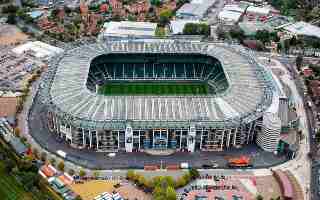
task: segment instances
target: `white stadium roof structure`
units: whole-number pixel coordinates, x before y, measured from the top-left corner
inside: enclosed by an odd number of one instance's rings
[[[205,127],[229,127],[252,121],[261,117],[266,109],[270,106],[272,100],[274,85],[271,73],[255,61],[254,55],[246,49],[237,45],[233,45],[209,43],[155,42],[127,42],[116,41],[107,43],[95,43],[82,46],[68,51],[52,60],[49,70],[40,85],[40,100],[53,112],[57,114],[60,118],[72,123],[77,127],[91,127],[105,129],[124,128],[128,122],[134,128],[157,128],[161,127],[174,128],[188,127],[192,124]],[[98,56],[113,53],[153,53],[190,54],[194,53],[206,55],[216,58],[220,61],[229,84],[228,89],[221,93],[213,95],[183,96],[105,96],[88,89],[86,85],[90,68],[91,61]]]

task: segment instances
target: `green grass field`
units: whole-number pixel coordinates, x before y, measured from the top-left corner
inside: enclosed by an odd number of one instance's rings
[[[157,83],[136,82],[132,83],[108,83],[104,85],[99,88],[99,94],[110,95],[157,95],[161,96],[166,95],[204,95],[208,94],[208,85],[204,83]]]

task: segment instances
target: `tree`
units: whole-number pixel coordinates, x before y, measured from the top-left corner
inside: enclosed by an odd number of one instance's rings
[[[14,134],[18,137],[20,137],[21,132],[19,127],[15,127],[14,130]]]
[[[256,33],[255,38],[260,41],[264,43],[262,44],[264,44],[270,41],[270,35],[269,31],[265,30],[258,30]]]
[[[39,150],[37,148],[33,148],[32,152],[35,159],[39,159]]]
[[[71,177],[72,176],[75,174],[75,171],[72,169],[69,169],[68,173]]]
[[[222,25],[218,25],[216,29],[216,32],[218,39],[226,39],[227,37],[226,31],[224,30]]]
[[[159,22],[162,26],[164,26],[169,23],[169,21],[172,16],[172,11],[168,9],[167,9],[165,10],[164,10],[160,13]]]
[[[58,166],[58,170],[63,171],[64,171],[65,165],[63,161],[61,161],[59,162],[57,168]]]
[[[161,5],[161,1],[159,0],[152,0],[150,1],[151,5],[158,7]]]
[[[156,36],[161,38],[165,37],[166,33],[165,32],[165,28],[161,27],[157,27],[155,33]]]
[[[263,200],[262,194],[261,196],[260,194],[256,196],[256,200]]]
[[[8,24],[16,24],[16,15],[14,13],[10,13],[8,16],[7,21]]]
[[[241,42],[243,41],[245,37],[244,32],[239,26],[234,26],[236,27],[232,27],[229,32],[229,33],[232,39],[233,38],[234,38]]]
[[[296,62],[297,70],[300,71],[303,63],[303,57],[300,53],[296,58]]]
[[[94,171],[93,174],[94,177],[97,178],[99,177],[100,173],[99,171]]]
[[[135,172],[133,170],[129,170],[128,169],[127,174],[126,176],[128,180],[132,180],[135,175]]]
[[[44,162],[47,160],[47,153],[46,152],[42,152],[40,156],[40,160]]]
[[[51,158],[50,160],[50,164],[53,166],[55,166],[56,161],[55,158]]]
[[[86,172],[82,169],[80,169],[79,174],[80,177],[84,177],[86,174]]]
[[[5,171],[7,174],[11,173],[12,170],[15,166],[15,162],[12,160],[8,158],[4,160],[4,167]]]
[[[166,200],[176,200],[176,192],[174,188],[170,186],[168,188],[167,186],[166,193]]]
[[[60,10],[57,8],[56,8],[52,10],[51,13],[51,17],[53,17],[55,19],[57,16]]]
[[[189,171],[191,178],[194,179],[198,178],[200,175],[199,171],[197,169],[193,168],[192,167]]]
[[[186,181],[183,177],[179,177],[176,182],[175,184],[175,188],[179,188],[184,186],[188,183]]]
[[[208,36],[210,33],[210,29],[209,25],[202,23],[188,23],[184,26],[183,33],[183,34],[188,35],[204,35]]]
[[[31,172],[22,172],[20,173],[19,174],[20,179],[21,177],[21,182],[26,189],[26,190],[30,191],[38,182],[39,181],[39,177],[37,173]]]
[[[133,15],[129,14],[128,17],[128,21],[136,21],[137,19],[135,15]]]

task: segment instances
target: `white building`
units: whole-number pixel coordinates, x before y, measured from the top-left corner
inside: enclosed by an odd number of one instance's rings
[[[301,21],[283,27],[283,29],[292,35],[301,36],[308,36],[320,38],[320,28],[311,24]]]
[[[110,21],[112,22],[107,22],[105,23],[101,34],[102,34],[103,37],[119,38],[130,37],[147,38],[151,38],[155,36],[155,32],[157,27],[157,23],[143,22],[138,22],[124,21],[118,22]]]
[[[181,8],[177,10],[176,15],[178,18],[189,19],[198,20],[202,19],[207,12],[210,7],[217,1],[215,0],[193,0],[189,3],[184,4]]]
[[[42,59],[50,58],[51,57],[64,52],[64,50],[60,48],[44,43],[40,41],[37,41],[33,42],[28,42],[24,44],[18,46],[12,50],[15,53],[19,55],[21,55],[25,53],[30,52],[30,54],[37,58]]]
[[[262,15],[266,16],[270,14],[271,10],[270,8],[266,7],[265,7],[249,6],[246,11],[247,13],[259,15],[263,16]]]
[[[238,5],[225,5],[225,6],[221,12],[219,13],[218,18],[221,22],[232,25],[238,22],[245,11],[246,10]]]

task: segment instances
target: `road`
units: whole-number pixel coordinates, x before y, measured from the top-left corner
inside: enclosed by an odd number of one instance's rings
[[[309,145],[310,131],[307,118],[307,114],[305,110],[303,95],[303,89],[296,86],[301,86],[301,84],[296,83],[300,79],[294,79],[293,76],[298,77],[294,75],[297,74],[295,67],[292,63],[292,58],[282,58],[274,57],[271,62],[276,64],[274,65],[267,65],[270,69],[274,68],[278,68],[284,72],[279,78],[290,88],[291,93],[291,97],[292,102],[294,102],[297,114],[300,118],[299,128],[304,136],[301,138],[297,155],[294,159],[287,162],[278,166],[272,168],[291,171],[300,184],[304,193],[306,200],[310,200],[310,191],[309,193],[310,186],[311,172],[310,174],[311,164],[310,160],[308,157],[310,147]],[[269,59],[269,56],[265,57]]]

